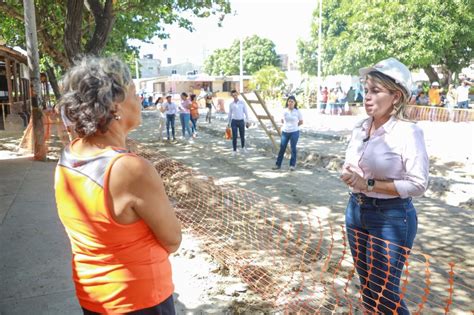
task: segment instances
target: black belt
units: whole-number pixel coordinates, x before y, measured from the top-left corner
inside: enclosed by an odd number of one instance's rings
[[[350,193],[350,194],[356,201],[359,205],[364,205],[383,206],[400,205],[411,201],[412,199],[411,197],[407,198],[400,198],[400,197],[385,199],[369,197],[364,194],[360,193]]]

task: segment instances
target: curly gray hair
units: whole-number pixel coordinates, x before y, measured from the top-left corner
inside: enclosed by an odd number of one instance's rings
[[[114,117],[115,111],[114,103],[123,101],[125,99],[128,87],[132,81],[129,68],[119,59],[115,57],[107,57],[107,58],[87,56],[79,60],[65,75],[62,80],[63,94],[59,102],[59,107],[64,106],[65,115],[75,126],[74,128],[79,137],[83,138],[93,135],[98,131],[103,133],[107,131],[110,123]]]

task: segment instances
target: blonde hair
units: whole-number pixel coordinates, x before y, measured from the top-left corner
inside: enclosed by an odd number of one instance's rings
[[[398,119],[406,120],[405,113],[405,108],[410,98],[411,93],[388,76],[380,72],[376,71],[372,71],[367,74],[367,79],[371,79],[371,80],[387,89],[392,94],[399,92],[400,96],[399,100],[393,105],[393,109],[391,115]]]

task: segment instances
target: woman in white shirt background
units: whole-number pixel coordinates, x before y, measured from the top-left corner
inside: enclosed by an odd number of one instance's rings
[[[166,122],[166,115],[163,113],[167,110],[166,109],[163,104],[163,97],[158,97],[158,98],[155,102],[156,109],[158,112],[158,138],[159,140],[163,140],[163,133]]]
[[[409,314],[409,310],[400,293],[400,279],[403,267],[414,241],[417,230],[418,219],[412,201],[412,197],[423,195],[428,184],[429,161],[425,146],[423,132],[416,124],[403,119],[404,108],[411,94],[411,73],[407,67],[394,58],[389,58],[378,63],[372,67],[359,69],[360,75],[366,78],[364,105],[368,118],[354,128],[347,150],[341,178],[350,188],[351,192],[346,211],[346,229],[355,267],[360,279],[363,308],[370,313]]]
[[[271,169],[276,170],[281,169],[283,158],[289,141],[290,142],[291,154],[290,163],[289,161],[290,168],[289,166],[290,171],[294,171],[296,167],[297,151],[296,147],[299,137],[299,126],[303,124],[302,114],[297,107],[297,102],[295,96],[289,96],[286,101],[285,109],[282,120],[283,125],[281,131],[281,137],[280,148],[276,162],[276,165]]]

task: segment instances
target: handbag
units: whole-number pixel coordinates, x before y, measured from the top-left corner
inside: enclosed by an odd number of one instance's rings
[[[230,127],[226,127],[225,134],[225,136],[224,136],[226,140],[228,140],[232,139],[232,129]]]

